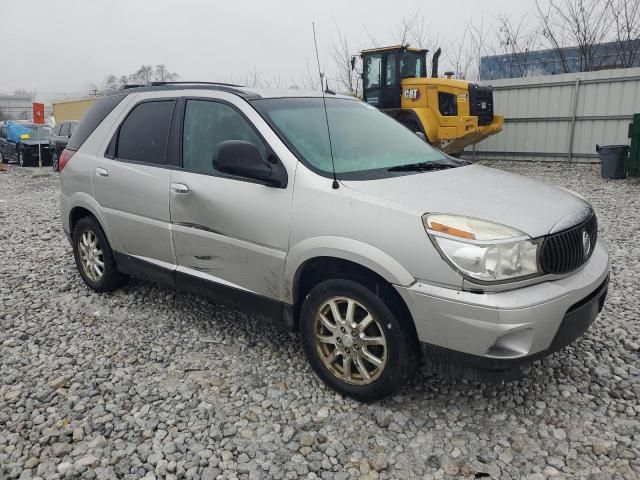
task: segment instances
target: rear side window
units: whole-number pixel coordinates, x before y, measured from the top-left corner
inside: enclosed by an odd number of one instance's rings
[[[170,99],[169,101],[152,101],[139,104],[130,112],[120,127],[117,142],[115,156],[120,159],[155,164],[166,164],[167,148],[170,127],[175,101]]]
[[[66,148],[69,150],[77,151],[98,126],[106,117],[126,96],[126,94],[108,96],[99,98],[90,108],[83,117],[76,130],[73,134],[68,143]]]
[[[70,133],[70,124],[68,123],[63,123],[59,134],[61,136],[68,136]]]

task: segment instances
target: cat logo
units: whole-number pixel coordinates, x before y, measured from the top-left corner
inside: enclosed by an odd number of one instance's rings
[[[420,99],[421,93],[420,95],[420,90],[417,88],[412,88],[408,89],[404,89],[403,94],[403,98],[407,100],[411,100],[416,101]]]

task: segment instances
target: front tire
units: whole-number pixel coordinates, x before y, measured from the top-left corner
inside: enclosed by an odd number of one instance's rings
[[[389,299],[384,300],[362,285],[354,281],[345,279],[332,279],[320,283],[309,292],[302,306],[300,317],[301,340],[306,356],[317,375],[334,390],[363,402],[376,401],[392,393],[409,380],[419,363],[418,346],[413,329],[399,314],[391,310]]]
[[[126,277],[118,272],[115,258],[101,227],[94,217],[84,217],[77,222],[73,234],[73,248],[76,265],[83,280],[89,287],[98,292],[107,292],[115,290],[126,283]]]

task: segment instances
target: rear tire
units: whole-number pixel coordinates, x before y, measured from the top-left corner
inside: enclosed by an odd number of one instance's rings
[[[74,228],[73,235],[73,248],[76,265],[83,280],[89,287],[98,292],[110,292],[122,286],[127,282],[127,278],[118,271],[113,253],[101,227],[94,217],[89,216],[80,219]]]
[[[325,383],[338,392],[363,402],[373,402],[391,394],[410,379],[419,364],[418,344],[413,330],[400,315],[401,308],[391,311],[389,299],[384,300],[366,287],[352,280],[332,279],[321,282],[310,291],[303,303],[300,315],[300,330],[303,349],[314,371]]]

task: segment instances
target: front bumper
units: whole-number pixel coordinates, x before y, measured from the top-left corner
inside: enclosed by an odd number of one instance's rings
[[[461,291],[420,283],[407,287],[396,287],[411,312],[420,342],[429,346],[432,359],[447,363],[460,363],[488,370],[505,370],[540,357],[570,343],[582,334],[595,319],[602,307],[608,284],[609,257],[599,241],[592,256],[581,270],[567,277],[505,292],[487,293],[476,293]]]

